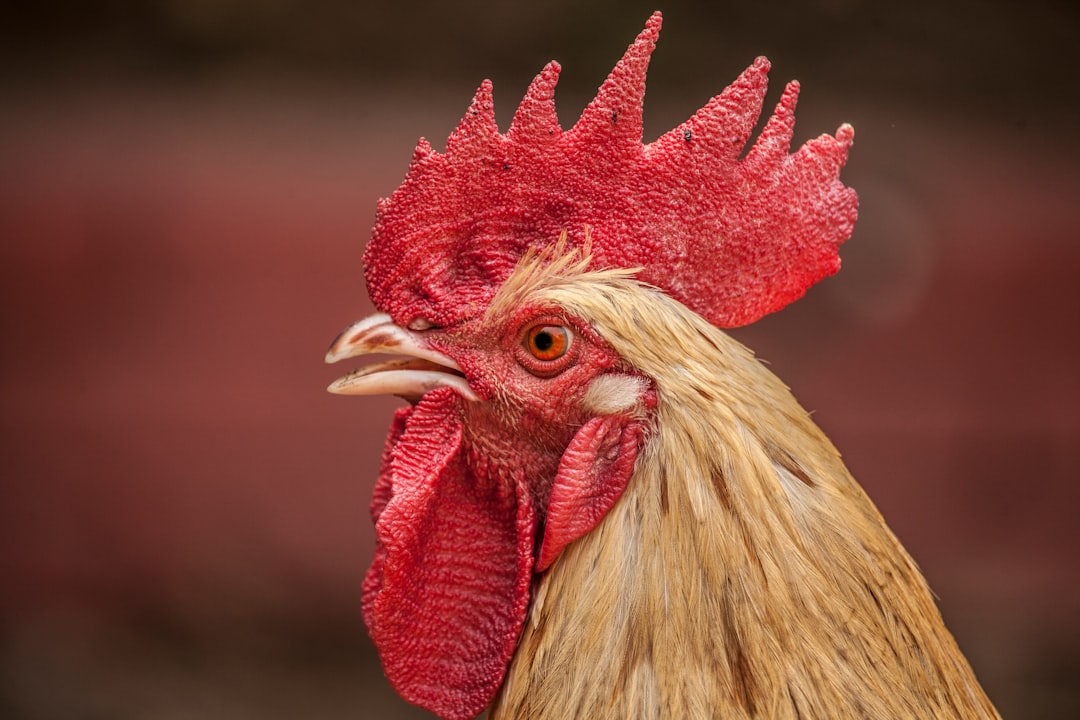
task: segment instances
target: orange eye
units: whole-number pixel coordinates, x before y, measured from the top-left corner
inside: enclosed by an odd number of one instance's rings
[[[572,335],[567,328],[556,325],[539,324],[533,327],[527,332],[524,343],[525,347],[532,357],[542,361],[554,361],[564,356],[572,344]]]

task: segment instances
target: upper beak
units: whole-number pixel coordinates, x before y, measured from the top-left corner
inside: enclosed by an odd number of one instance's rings
[[[438,387],[451,387],[468,400],[479,400],[455,361],[444,354],[432,349],[416,334],[393,323],[389,315],[380,313],[358,321],[341,332],[328,349],[325,359],[327,363],[334,363],[344,359],[372,353],[386,353],[409,356],[405,359],[364,366],[332,382],[327,389],[330,393],[356,395],[391,394],[415,400],[427,392]]]

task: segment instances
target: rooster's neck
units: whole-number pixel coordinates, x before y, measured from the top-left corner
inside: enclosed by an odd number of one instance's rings
[[[688,350],[685,362],[649,365],[649,357],[631,357],[632,347],[615,348],[655,380],[660,398],[653,429],[624,496],[593,532],[570,545],[553,567],[536,581],[529,618],[490,718],[928,717],[997,717],[944,624],[920,573],[841,461],[837,452],[781,383],[737,343],[705,323],[691,319],[679,346]],[[593,315],[601,333],[606,318]]]

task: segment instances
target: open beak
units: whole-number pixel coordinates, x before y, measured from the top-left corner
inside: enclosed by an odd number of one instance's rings
[[[451,387],[468,400],[479,400],[455,361],[444,354],[432,349],[416,334],[393,323],[389,315],[380,313],[358,321],[341,332],[328,349],[325,360],[330,363],[366,354],[381,353],[408,356],[403,359],[365,366],[351,372],[331,383],[327,388],[330,393],[350,395],[365,395],[388,394],[400,396],[414,402],[427,392],[438,387]]]

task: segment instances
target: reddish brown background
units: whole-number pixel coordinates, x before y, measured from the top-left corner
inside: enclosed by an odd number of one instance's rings
[[[483,76],[495,80],[497,111],[504,129],[531,75],[553,56],[565,65],[558,101],[567,127],[656,5],[666,13],[646,110],[648,140],[683,120],[762,52],[774,61],[772,103],[788,77],[803,81],[799,140],[852,121],[858,136],[845,179],[862,194],[861,224],[843,254],[846,268],[793,307],[737,334],[774,367],[826,429],[932,581],[950,624],[1006,717],[1080,717],[1080,532],[1074,519],[1080,499],[1080,245],[1076,17],[1065,2],[1033,0],[1012,11],[1010,4],[910,2],[894,6],[850,0],[732,6],[701,2],[548,2],[520,11],[495,2],[416,3],[408,7],[239,0],[140,3],[115,1],[4,10],[0,40],[0,715],[6,718],[268,718],[425,717],[397,700],[383,680],[359,617],[357,596],[373,538],[365,507],[393,400],[343,399],[322,392],[336,370],[322,366],[323,349],[342,325],[369,312],[359,266],[376,199],[395,188],[420,134],[441,146]]]

